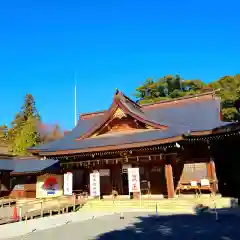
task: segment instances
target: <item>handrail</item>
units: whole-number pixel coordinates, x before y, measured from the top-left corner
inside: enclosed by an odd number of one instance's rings
[[[40,198],[35,200],[29,201],[23,203],[19,203],[18,205],[23,206],[29,205],[36,204],[43,202],[49,202],[54,200],[58,200],[60,197],[64,197],[62,196],[57,196],[59,197],[45,198]]]
[[[21,206],[25,206],[29,205],[36,204],[43,202],[45,203],[48,202],[59,200],[67,199],[73,197],[71,196],[66,196],[62,195],[64,196],[60,196],[49,198],[41,198],[31,201],[29,201],[24,203],[20,203],[17,205]]]
[[[0,197],[0,200],[8,199],[17,200],[17,198],[10,196],[2,196],[4,197]]]

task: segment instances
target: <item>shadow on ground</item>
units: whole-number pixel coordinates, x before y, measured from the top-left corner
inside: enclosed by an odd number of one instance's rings
[[[219,221],[216,221],[215,214],[203,213],[199,215],[178,215],[160,216],[152,215],[144,217],[136,217],[131,226],[126,227],[125,229],[119,230],[115,230],[101,235],[94,239],[100,240],[121,239],[152,239],[150,240],[156,239],[160,240],[165,239],[201,240],[209,240],[207,239],[216,240],[240,240],[240,217],[232,213],[226,209],[219,210]]]

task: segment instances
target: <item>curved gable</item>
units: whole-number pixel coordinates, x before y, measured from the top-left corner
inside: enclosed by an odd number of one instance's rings
[[[148,128],[157,129],[165,129],[168,127],[160,124],[156,121],[152,120],[145,115],[140,106],[125,96],[124,94],[117,90],[115,94],[113,102],[111,106],[107,112],[103,116],[102,120],[97,123],[87,132],[78,138],[77,140],[83,139],[100,135],[108,132],[115,131],[120,131],[118,130],[126,131],[140,129],[150,129]]]

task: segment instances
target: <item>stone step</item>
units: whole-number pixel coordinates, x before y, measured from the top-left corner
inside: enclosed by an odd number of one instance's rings
[[[169,208],[174,207],[181,207],[194,206],[197,204],[195,203],[190,203],[182,204],[184,203],[172,204],[167,204],[153,203],[139,203],[141,202],[133,204],[129,203],[122,204],[122,203],[109,204],[105,204],[97,203],[99,204],[92,203],[88,203],[83,206],[86,207],[86,206],[93,207],[137,207],[141,206],[152,207],[156,207],[156,204],[159,207],[165,207]]]
[[[124,206],[126,207],[84,207],[81,209],[120,209],[118,210],[125,209],[149,209],[156,210],[156,207],[150,207],[142,206],[128,207]],[[182,207],[166,208],[161,208],[157,207],[158,211],[165,210],[171,211],[174,210],[192,210],[196,208],[192,207],[188,206],[190,207]]]
[[[160,208],[175,208],[179,207],[184,208],[191,207],[191,208],[197,205],[198,204],[202,204],[210,207],[214,207],[214,203],[212,199],[205,201],[201,199],[195,199],[197,200],[188,201],[176,200],[151,201],[130,201],[132,200],[126,201],[115,201],[114,203],[111,201],[103,201],[99,200],[97,202],[96,200],[87,202],[84,207],[97,208],[104,208],[104,207],[108,208],[115,207],[120,208],[127,207],[131,207],[135,208],[140,206],[150,208],[148,207],[155,208],[157,203],[159,209]],[[216,207],[219,208],[224,207],[228,207],[230,206],[229,201],[223,200],[221,201],[216,201]]]
[[[133,211],[142,211],[161,212],[173,213],[178,212],[190,212],[195,213],[195,207],[188,207],[180,208],[182,207],[170,208],[157,208],[157,209],[154,207],[143,207],[138,206],[140,207],[130,207],[132,208],[126,207],[120,207],[122,208],[114,207],[116,208],[108,207],[101,208],[93,207],[95,208],[88,207],[84,207],[79,211],[91,211],[96,212],[101,211],[110,212]]]
[[[124,205],[128,206],[145,205],[156,205],[156,204],[160,206],[169,206],[186,205],[195,205],[203,202],[197,202],[181,203],[161,203],[157,202],[149,203],[139,202],[137,203],[85,203],[85,205],[103,206],[110,206],[108,205],[115,206],[124,206]],[[212,204],[214,203],[210,203],[208,204]]]
[[[98,208],[105,208],[103,207],[110,208],[123,208],[125,207],[130,208],[147,207],[156,208],[156,205],[142,205],[138,204],[140,205],[103,205],[105,206],[97,205],[85,205],[82,207]],[[193,207],[197,205],[181,205],[169,206],[165,206],[157,205],[158,208],[178,208]]]
[[[173,207],[182,206],[180,207],[187,206],[194,206],[197,204],[183,204],[169,205],[154,204],[133,204],[135,205],[131,204],[115,204],[111,205],[111,204],[106,205],[96,204],[86,204],[83,206],[89,206],[93,207],[91,206],[100,207],[119,207],[123,206],[121,207],[128,206],[126,207],[145,206],[153,206],[155,207],[157,205],[159,207]]]
[[[87,201],[87,203],[96,204],[137,204],[141,202],[144,204],[146,203],[151,204],[156,204],[156,202],[159,204],[168,204],[166,205],[173,204],[183,204],[200,203],[198,202],[205,203],[214,203],[214,201],[217,203],[225,203],[229,204],[231,202],[227,199],[204,199],[194,198],[196,199],[186,200],[175,199],[173,200],[158,200],[160,201],[154,200],[141,200],[143,201],[137,200],[127,200],[121,201],[117,200],[113,202],[114,201],[98,200],[91,200]]]
[[[134,212],[150,212],[154,214],[190,214],[195,214],[195,210],[193,209],[158,209],[157,213],[156,210],[157,209],[146,209],[142,208],[126,209],[128,208],[122,209],[116,209],[118,208],[112,209],[87,209],[83,208],[78,211],[85,212],[92,212],[93,214],[97,212],[112,213],[122,213],[131,211]]]

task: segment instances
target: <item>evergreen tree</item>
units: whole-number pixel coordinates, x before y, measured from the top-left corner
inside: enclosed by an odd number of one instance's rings
[[[27,121],[29,117],[32,117],[36,119],[40,120],[40,117],[36,108],[36,106],[34,98],[31,94],[26,94],[25,99],[24,105],[23,105],[21,110],[21,114],[25,121]]]
[[[19,156],[24,156],[30,154],[27,152],[27,148],[34,146],[38,143],[38,134],[36,130],[37,128],[37,122],[35,118],[30,116],[21,126],[21,128],[17,131],[14,139],[12,143],[12,153]]]
[[[34,99],[32,95],[30,94],[26,94],[24,103],[22,107],[20,112],[18,114],[17,113],[15,118],[11,124],[11,127],[8,132],[8,137],[10,144],[10,151],[13,153],[17,155],[26,155],[28,154],[26,150],[28,148],[36,145],[41,142],[41,140],[38,131],[38,126],[40,119],[40,117],[38,113],[36,108]]]

